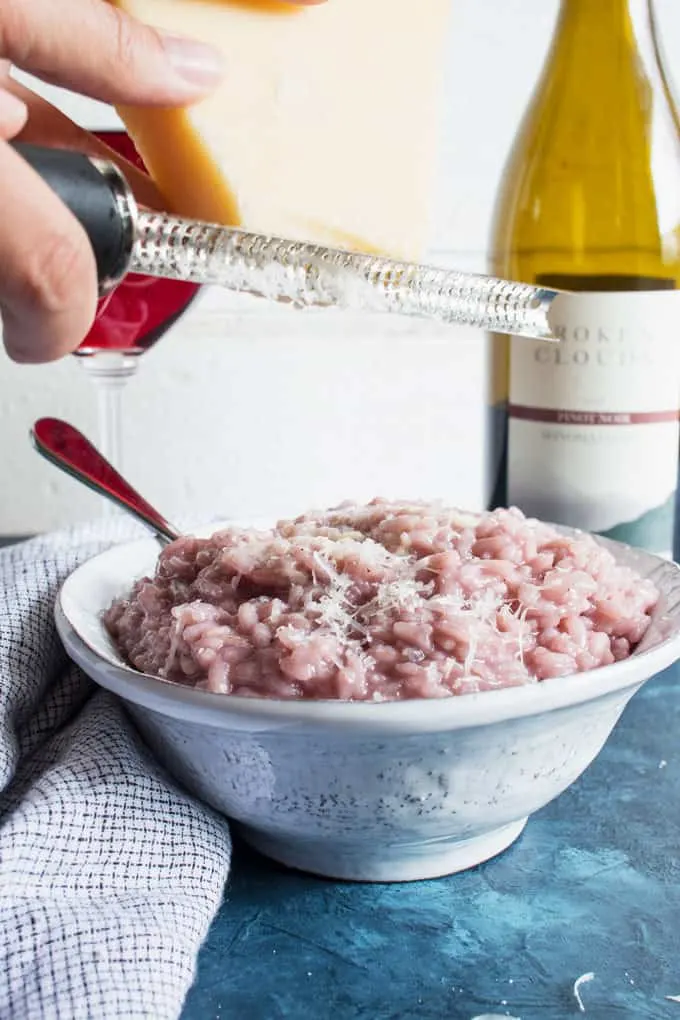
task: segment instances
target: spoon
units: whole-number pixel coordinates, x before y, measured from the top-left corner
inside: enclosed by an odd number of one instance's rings
[[[181,533],[144,499],[136,491],[99,452],[82,433],[68,423],[55,418],[42,418],[35,422],[30,434],[32,442],[38,453],[51,463],[92,490],[113,502],[152,530],[161,544],[165,545],[179,538]]]

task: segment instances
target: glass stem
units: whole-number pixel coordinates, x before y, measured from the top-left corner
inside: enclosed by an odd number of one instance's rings
[[[97,381],[98,401],[99,448],[104,457],[120,471],[122,471],[122,439],[121,435],[122,421],[122,386],[119,378],[100,377]]]
[[[122,438],[122,402],[123,390],[129,380],[136,372],[138,357],[128,353],[112,351],[102,351],[81,357],[80,361],[88,375],[92,380],[97,392],[99,432],[98,447],[100,451],[118,471],[122,470],[123,445]]]

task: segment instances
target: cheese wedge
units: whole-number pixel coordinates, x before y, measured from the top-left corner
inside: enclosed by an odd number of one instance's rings
[[[428,239],[439,124],[441,77],[450,0],[328,0],[324,4],[299,8],[273,0],[111,0],[131,14],[157,27],[219,45],[226,56],[227,75],[222,87],[209,98],[185,110],[120,109],[120,115],[172,211],[190,217],[338,247],[386,253],[405,259],[422,258]]]

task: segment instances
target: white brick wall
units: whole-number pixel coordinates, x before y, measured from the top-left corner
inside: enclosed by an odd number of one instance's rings
[[[214,292],[207,294],[144,361],[126,396],[126,473],[170,515],[200,507],[237,515],[267,515],[374,493],[437,496],[476,508],[484,501],[485,355],[483,337],[473,332],[339,317],[326,313],[304,316]],[[437,214],[430,258],[462,268],[482,269],[494,191],[511,138],[541,64],[556,9],[556,0],[454,0]],[[27,431],[38,415],[59,414],[95,436],[94,394],[74,358],[53,366],[22,369],[0,355],[0,454],[5,479],[0,511],[0,534],[15,534],[57,526],[98,511],[94,499],[40,460],[28,446]],[[676,0],[659,0],[670,67],[680,79],[680,6]],[[86,126],[104,127],[116,121],[107,109],[52,90],[60,105]]]

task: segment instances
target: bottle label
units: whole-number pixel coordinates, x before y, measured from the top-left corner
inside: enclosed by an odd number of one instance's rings
[[[588,289],[589,293],[574,293],[555,300],[553,325],[561,343],[555,344],[512,338],[511,349],[508,448],[508,503],[517,505],[529,515],[594,532],[668,556],[672,552],[680,433],[680,292],[671,290],[675,281],[620,278],[574,278],[542,276],[540,283],[566,289]]]

